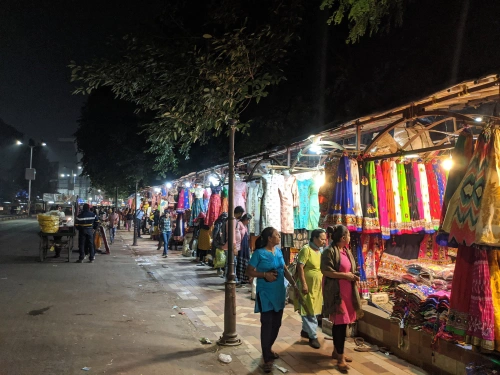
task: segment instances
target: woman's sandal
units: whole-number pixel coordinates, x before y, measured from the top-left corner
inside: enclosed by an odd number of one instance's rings
[[[333,351],[331,356],[333,360],[334,359],[336,360],[338,359],[338,355],[336,351]],[[352,362],[353,360],[352,358],[347,356],[344,353],[344,360],[347,362]]]
[[[366,344],[363,338],[357,337],[358,338],[354,338],[354,343],[355,341],[356,346],[353,351],[360,352],[378,352],[380,348],[376,345],[371,346],[371,345]]]
[[[342,373],[348,372],[349,368],[350,367],[346,364],[337,364],[337,366],[340,372],[344,372]]]

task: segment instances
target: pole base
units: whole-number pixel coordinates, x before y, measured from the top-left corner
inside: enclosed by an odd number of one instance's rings
[[[225,337],[223,336],[225,335],[221,336],[217,342],[218,345],[225,346],[238,346],[242,344],[242,342],[239,338],[235,337]]]

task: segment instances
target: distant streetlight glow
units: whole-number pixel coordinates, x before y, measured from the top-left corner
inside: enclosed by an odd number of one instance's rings
[[[65,177],[65,175],[63,174],[61,174],[61,177]]]
[[[173,187],[172,186],[172,185],[169,181],[167,184],[166,182],[166,187],[169,188]]]
[[[477,122],[482,122],[483,120],[483,118],[481,117],[476,117],[475,120]]]
[[[81,170],[82,168],[82,166],[78,166],[78,169]]]
[[[43,143],[42,141],[41,146],[47,146],[47,145],[44,141]]]
[[[16,143],[16,145],[22,145],[23,143],[21,141],[17,140]]]

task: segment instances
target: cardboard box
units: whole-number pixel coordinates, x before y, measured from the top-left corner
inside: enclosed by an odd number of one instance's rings
[[[378,293],[375,293],[371,294],[371,302],[377,305],[389,303],[389,297],[388,293],[382,292]]]

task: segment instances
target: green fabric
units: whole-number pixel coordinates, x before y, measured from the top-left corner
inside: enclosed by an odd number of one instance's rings
[[[322,287],[322,282],[323,276],[320,268],[321,264],[321,252],[313,249],[308,245],[305,245],[300,251],[298,255],[298,263],[303,264],[305,278],[308,289],[308,293],[306,296],[302,294],[304,306],[296,300],[294,304],[295,310],[300,311],[301,316],[307,316],[311,314],[318,315],[322,313],[323,300]],[[302,293],[302,287],[300,278],[297,282],[299,293]]]
[[[411,219],[410,214],[409,204],[407,190],[406,174],[405,169],[403,163],[396,163],[397,168],[398,182],[399,182],[398,187],[400,197],[401,209],[401,213],[402,223],[406,223],[410,223]],[[404,230],[411,230],[410,225],[403,225],[401,229]]]
[[[376,216],[379,217],[378,208],[378,195],[377,188],[376,171],[375,162],[373,161],[369,161],[366,165],[367,175],[368,175],[371,191],[374,198],[374,200],[373,204],[376,210]]]

